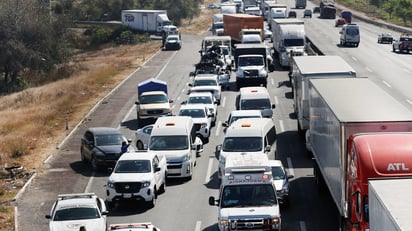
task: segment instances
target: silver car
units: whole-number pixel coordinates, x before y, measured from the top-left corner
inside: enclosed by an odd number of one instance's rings
[[[295,177],[292,175],[288,175],[282,164],[283,163],[279,160],[269,160],[271,168],[272,168],[272,173],[273,179],[277,193],[278,198],[281,204],[286,205],[290,204],[289,203],[289,190],[290,188],[289,179]]]
[[[154,124],[149,124],[151,125],[147,125],[141,128],[136,130],[135,136],[136,140],[136,146],[139,150],[143,150],[147,149],[149,143],[150,137]]]

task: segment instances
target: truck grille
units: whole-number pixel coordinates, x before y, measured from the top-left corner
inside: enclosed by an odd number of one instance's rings
[[[159,109],[155,110],[148,110],[147,113],[148,115],[152,115],[163,114],[163,110]]]
[[[244,70],[244,76],[251,77],[257,77],[259,73],[258,70],[254,69],[247,69],[249,70]]]
[[[255,219],[250,219],[234,220],[230,220],[229,223],[229,230],[271,230],[270,220],[269,219],[257,218]]]
[[[182,168],[182,164],[168,164],[167,167],[169,169],[181,169]]]
[[[136,193],[140,191],[142,184],[139,182],[122,182],[118,183],[114,183],[114,186],[117,193]]]

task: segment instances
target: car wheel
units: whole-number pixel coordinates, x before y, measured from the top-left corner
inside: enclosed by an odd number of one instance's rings
[[[164,181],[159,190],[160,193],[165,193],[166,191],[166,179],[167,175],[165,173],[164,180]]]
[[[83,163],[87,163],[88,162],[86,158],[84,153],[84,149],[82,147],[80,153],[81,151],[81,160]]]
[[[112,201],[106,201],[106,205],[108,209],[108,210],[112,210],[114,207],[114,202]]]
[[[138,142],[137,140],[136,147],[140,150],[144,150],[144,146],[142,142],[139,140]]]
[[[395,52],[396,51],[394,46],[392,46],[392,51]]]
[[[91,161],[90,161],[93,171],[97,172],[99,169],[96,158],[94,155],[91,159]]]
[[[157,191],[155,187],[154,191],[154,195],[152,199],[153,200],[148,201],[148,206],[149,208],[153,208],[156,204],[157,200]]]

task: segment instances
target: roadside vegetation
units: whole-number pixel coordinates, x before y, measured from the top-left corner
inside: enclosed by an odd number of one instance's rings
[[[355,9],[359,11],[364,12],[370,17],[374,17],[402,26],[408,27],[412,27],[412,0],[337,0],[338,3],[343,5],[349,8]]]
[[[151,9],[157,4],[164,4],[160,1],[109,0],[71,1],[67,0],[53,1],[52,13],[44,0],[25,0],[24,2],[12,0],[1,0],[0,6],[0,87],[0,230],[14,230],[14,198],[33,173],[41,173],[43,169],[42,162],[51,154],[55,152],[57,146],[98,100],[105,95],[148,58],[160,50],[161,40],[151,40],[147,34],[138,34],[123,27],[80,26],[74,23],[75,15],[84,15],[84,9],[88,14],[87,20],[112,20],[107,13],[103,13],[104,18],[98,18],[99,13],[94,13],[85,9],[91,9],[97,12],[107,12],[102,7],[113,7],[119,4],[118,15],[120,19],[120,9],[136,9],[140,8]],[[205,10],[201,15],[199,6],[194,7],[193,3],[199,1],[187,1],[192,9],[184,9],[185,0],[172,1],[177,7],[181,7],[177,17],[171,19],[178,23],[182,33],[200,34],[204,32],[210,24],[212,11]],[[170,5],[170,1],[163,1]]]

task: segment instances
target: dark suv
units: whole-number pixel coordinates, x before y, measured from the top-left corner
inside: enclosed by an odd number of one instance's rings
[[[94,127],[88,129],[85,133],[81,139],[81,160],[84,162],[90,162],[93,170],[97,171],[101,168],[113,167],[120,156],[122,141],[129,142],[118,129],[107,127]]]

